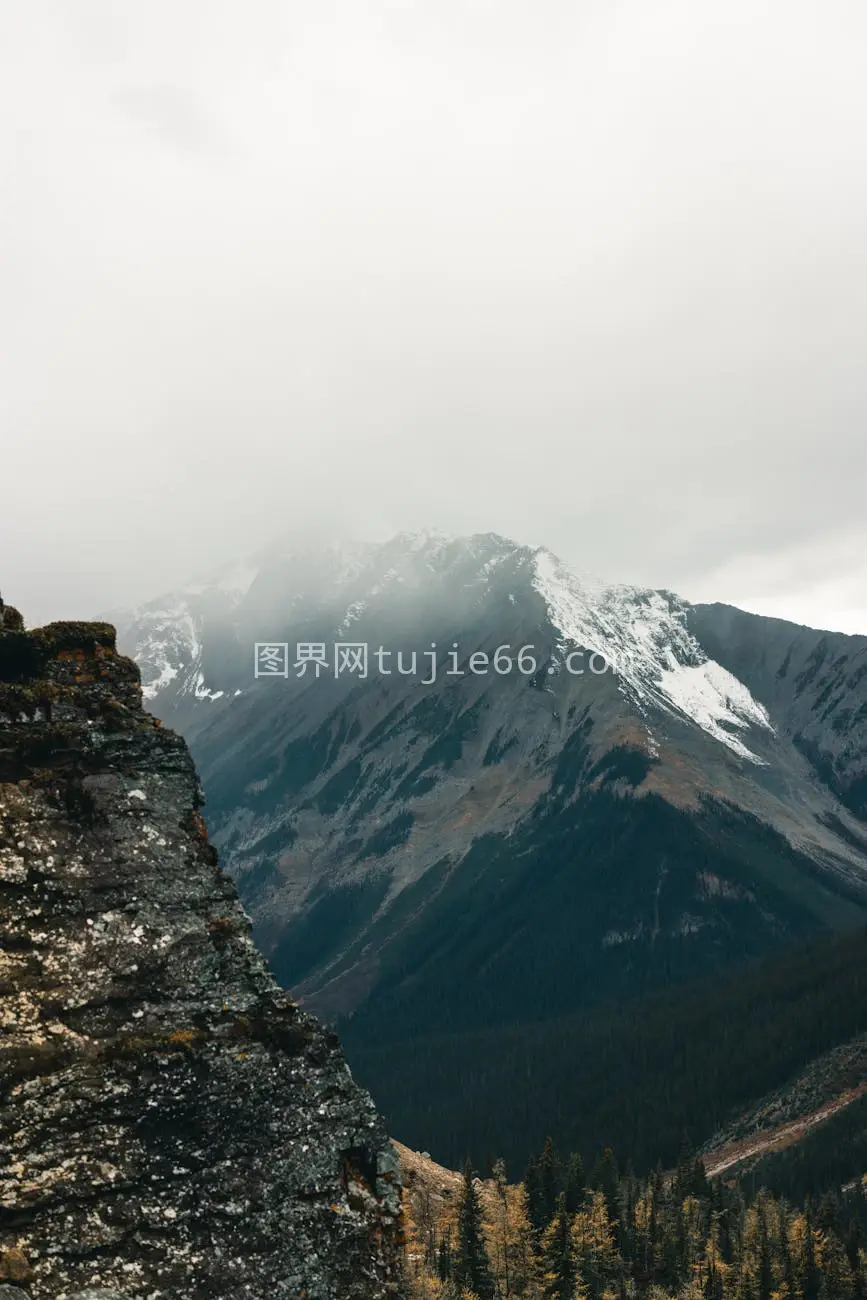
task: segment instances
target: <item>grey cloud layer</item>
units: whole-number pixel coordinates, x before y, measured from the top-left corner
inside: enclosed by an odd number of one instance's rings
[[[34,617],[89,612],[137,599],[285,532],[374,536],[430,524],[457,531],[491,528],[549,546],[588,571],[867,632],[865,563],[867,248],[866,78],[862,74],[867,15],[856,3],[655,0],[651,4],[383,3],[159,3],[122,9],[103,0],[0,6],[0,431],[4,488],[0,525],[0,582]]]

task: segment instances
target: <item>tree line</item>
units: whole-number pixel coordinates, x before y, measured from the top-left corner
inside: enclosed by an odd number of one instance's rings
[[[867,1300],[867,1176],[848,1186],[794,1203],[763,1188],[749,1196],[739,1181],[708,1180],[702,1161],[685,1148],[675,1169],[637,1177],[629,1165],[621,1169],[611,1148],[605,1150],[587,1173],[578,1154],[562,1158],[549,1138],[539,1156],[530,1161],[521,1184],[509,1184],[503,1161],[495,1161],[492,1178],[482,1182],[466,1162],[459,1196],[429,1220],[417,1207],[407,1223],[407,1283],[411,1300]]]

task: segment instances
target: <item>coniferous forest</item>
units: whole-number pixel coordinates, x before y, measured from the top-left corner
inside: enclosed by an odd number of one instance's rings
[[[863,1300],[867,1295],[867,1177],[801,1200],[733,1180],[708,1179],[702,1161],[685,1149],[674,1170],[636,1177],[629,1165],[622,1169],[610,1147],[586,1171],[579,1155],[562,1157],[549,1139],[538,1157],[531,1159],[520,1184],[510,1184],[503,1161],[494,1162],[490,1178],[479,1180],[467,1162],[458,1198],[436,1214],[416,1205],[408,1217],[407,1278],[411,1300],[751,1300]]]
[[[829,1050],[867,1030],[867,932],[861,927],[848,933],[823,936],[737,970],[623,1001],[603,1000],[555,1021],[531,1017],[532,989],[511,1024],[485,1029],[469,1028],[401,1037],[401,1023],[358,1016],[339,1025],[354,1074],[373,1092],[393,1132],[412,1147],[428,1147],[442,1164],[458,1169],[468,1154],[479,1168],[489,1152],[501,1153],[511,1168],[519,1168],[550,1131],[559,1147],[587,1151],[611,1145],[627,1154],[641,1175],[657,1165],[673,1166],[686,1139],[698,1148],[735,1116]],[[459,1015],[465,1010],[457,996],[451,1004]]]

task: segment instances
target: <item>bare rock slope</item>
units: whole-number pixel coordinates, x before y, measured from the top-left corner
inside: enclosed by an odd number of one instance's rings
[[[200,815],[201,790],[185,743],[142,709],[138,668],[115,651],[114,629],[108,624],[57,623],[31,633],[7,606],[0,627],[0,1292],[43,1300],[70,1300],[79,1293],[175,1300],[379,1300],[400,1296],[400,1182],[397,1159],[369,1096],[353,1082],[335,1035],[297,1008],[277,986],[251,940],[249,923],[230,880],[221,872]]]

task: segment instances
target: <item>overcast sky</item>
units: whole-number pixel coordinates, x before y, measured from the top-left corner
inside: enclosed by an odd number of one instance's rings
[[[0,0],[0,589],[33,622],[127,605],[260,546],[272,535],[384,537],[404,527],[499,532],[552,549],[600,577],[672,588],[692,599],[720,599],[816,625],[867,633],[867,11],[862,0],[226,0]]]

